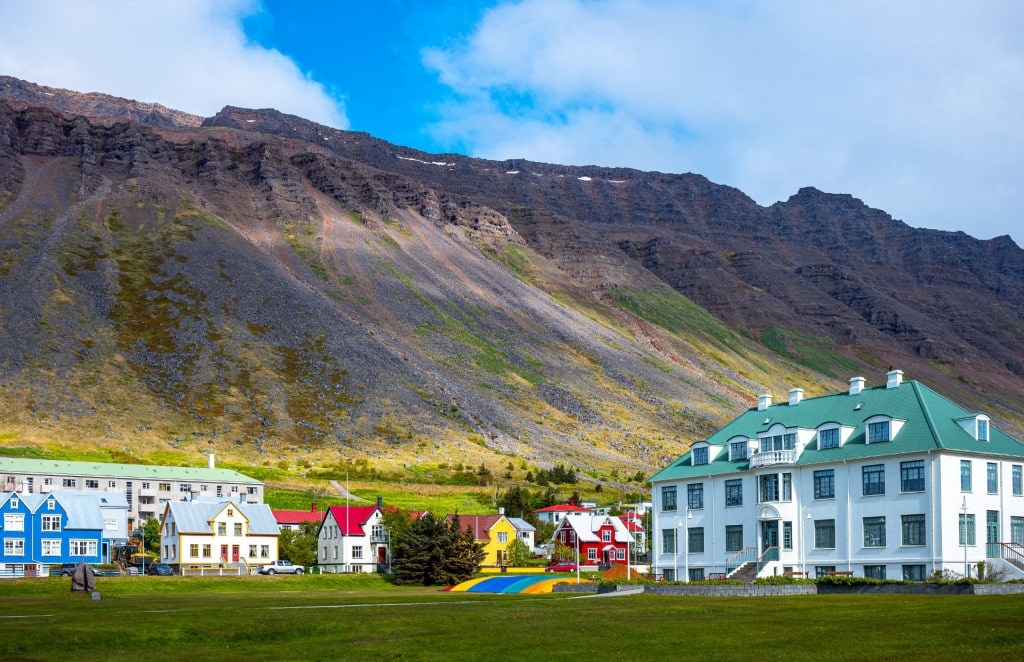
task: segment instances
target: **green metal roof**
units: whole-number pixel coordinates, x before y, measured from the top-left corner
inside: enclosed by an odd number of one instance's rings
[[[692,450],[650,478],[654,482],[745,471],[750,467],[747,460],[729,461],[728,441],[737,437],[753,439],[765,434],[773,426],[779,424],[791,430],[798,428],[812,430],[830,422],[855,429],[841,447],[818,450],[815,443],[809,443],[794,464],[803,465],[939,450],[1024,458],[1024,444],[989,425],[989,441],[978,441],[958,424],[959,419],[972,417],[978,413],[966,410],[916,381],[907,381],[892,389],[882,385],[864,389],[854,396],[847,392],[805,399],[796,404],[780,403],[761,410],[751,408],[705,440],[713,447],[721,447],[706,465],[692,465]],[[866,420],[878,414],[905,422],[891,442],[866,443]]]
[[[0,457],[0,472],[27,474],[90,476],[127,479],[162,479],[180,481],[196,481],[261,484],[261,482],[233,470],[203,467],[187,467],[51,460]]]

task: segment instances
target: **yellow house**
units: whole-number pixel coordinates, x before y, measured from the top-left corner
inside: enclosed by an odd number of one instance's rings
[[[485,556],[480,565],[485,566],[498,566],[507,564],[507,549],[509,544],[518,537],[529,547],[532,548],[533,534],[534,528],[524,521],[506,517],[503,513],[494,515],[458,515],[460,528],[472,531],[474,538],[477,542],[483,543]],[[457,515],[448,515],[446,519],[452,519]]]
[[[278,542],[279,530],[270,508],[266,504],[236,503],[230,500],[222,501],[197,500],[168,502],[161,523],[161,560],[178,569],[193,567],[233,566],[247,569],[278,559]]]

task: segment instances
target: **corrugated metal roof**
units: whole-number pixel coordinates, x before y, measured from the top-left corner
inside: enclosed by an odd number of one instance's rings
[[[237,503],[231,500],[218,501],[204,500],[168,502],[168,509],[180,533],[211,533],[211,521],[224,509],[232,507],[238,510],[248,522],[248,530],[250,535],[277,534],[279,530],[271,509],[265,504]]]
[[[230,469],[199,467],[178,467],[172,466],[69,461],[0,457],[0,472],[13,473],[55,475],[94,476],[102,478],[143,479],[163,479],[181,481],[198,481],[261,484],[261,482]]]
[[[892,389],[884,385],[864,389],[855,395],[846,392],[805,399],[796,404],[780,403],[761,410],[752,408],[707,438],[713,455],[705,465],[692,465],[692,450],[650,478],[650,482],[681,479],[746,471],[749,467],[749,460],[729,461],[728,442],[735,438],[755,439],[777,424],[791,430],[798,428],[813,430],[829,422],[853,428],[853,432],[841,447],[819,450],[814,443],[808,445],[796,460],[796,465],[803,465],[942,450],[1024,458],[1024,444],[989,425],[989,441],[979,441],[958,424],[957,420],[976,415],[940,395],[917,381],[907,381]],[[866,421],[877,414],[904,422],[892,441],[866,444]]]

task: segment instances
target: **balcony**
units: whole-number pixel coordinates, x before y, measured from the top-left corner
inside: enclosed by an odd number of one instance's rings
[[[751,455],[749,461],[749,468],[753,469],[761,467],[776,465],[795,464],[797,457],[797,453],[795,449],[777,450],[760,452],[756,452]]]

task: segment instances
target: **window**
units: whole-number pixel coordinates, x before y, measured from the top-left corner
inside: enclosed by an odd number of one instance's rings
[[[61,515],[43,515],[41,521],[41,531],[61,531]]]
[[[19,507],[19,499],[15,496],[10,499],[9,503],[11,508],[17,510]]]
[[[192,488],[191,484],[187,483],[180,483],[179,486],[179,492],[187,494],[192,492]]]
[[[730,455],[732,461],[747,459],[747,455],[748,445],[746,441],[742,441],[732,442],[730,445]]]
[[[162,482],[163,483],[159,483],[158,488],[159,491],[167,492],[171,491],[171,485],[170,483]]]
[[[867,443],[886,442],[890,441],[890,421],[879,421],[879,422],[868,423],[868,428]]]
[[[257,487],[250,486],[248,487],[247,488],[247,494],[252,495],[256,495],[258,491]]]
[[[190,544],[189,552],[190,558],[197,558],[199,555],[199,544]]]
[[[814,499],[831,499],[835,497],[834,470],[830,469],[814,471],[813,477],[814,487]]]
[[[674,529],[662,529],[662,554],[675,554],[675,535],[676,533]]]
[[[792,492],[792,482],[790,473],[782,473],[782,501],[790,501],[792,498],[791,494]]]
[[[588,551],[588,560],[591,561],[596,561],[597,559],[597,550],[594,548],[589,548]]]
[[[663,575],[665,580],[670,582],[675,581],[675,577],[674,568],[667,568],[663,570]]]
[[[994,494],[998,493],[998,464],[989,462],[991,463],[987,463],[987,490],[989,494]]]
[[[1022,465],[1012,465],[1012,491],[1013,495],[1018,496],[1024,495],[1024,472],[1022,472]]]
[[[4,552],[6,556],[24,556],[24,538],[4,538]]]
[[[109,480],[108,483],[108,487],[111,488],[116,488],[116,481],[112,480]]]
[[[202,558],[212,558],[212,544],[202,544]]]
[[[882,580],[886,579],[886,565],[864,565],[864,577],[869,578]]]
[[[86,479],[85,484],[86,488],[93,489],[99,489],[99,481],[94,479]]]
[[[970,460],[960,460],[960,475],[961,491],[966,492],[970,492],[972,488],[972,464]]]
[[[784,550],[789,550],[793,549],[793,527],[791,521],[783,521],[782,540],[782,545]]]
[[[703,483],[695,483],[687,486],[687,498],[688,507],[692,509],[702,509],[704,504],[703,495]]]
[[[961,513],[959,516],[959,545],[962,546],[976,544],[976,538],[975,515]]]
[[[41,554],[44,556],[61,556],[61,540],[57,539],[41,539]]]
[[[47,510],[55,510],[55,506],[56,506],[54,499],[50,499],[46,501]]]
[[[827,520],[814,520],[815,536],[815,549],[835,549],[835,519],[829,519]]]
[[[62,486],[65,488],[75,488],[77,485],[77,480],[72,478],[63,478],[62,481]]]
[[[916,514],[914,515],[902,515],[902,544],[905,546],[920,546],[925,544],[925,514]]]
[[[150,488],[150,483],[148,482],[142,482],[141,484],[141,488],[139,489],[145,490],[149,490]]]
[[[989,428],[988,421],[984,419],[980,418],[977,421],[977,439],[981,441],[988,441],[989,437]]]
[[[727,552],[736,552],[743,549],[743,525],[727,525],[725,528],[725,548]]]
[[[913,565],[903,565],[902,568],[904,581],[925,581],[925,565],[921,564],[915,564]]]
[[[500,543],[506,543],[508,540],[507,532],[503,531],[499,531],[501,532],[497,532],[497,541]]]
[[[1000,542],[999,523],[999,510],[988,510],[986,513],[986,543],[991,544],[998,543]]]
[[[257,545],[252,544],[248,546],[248,558],[257,558]]]
[[[227,535],[227,526],[225,522],[217,522],[217,534],[222,536]]]
[[[885,469],[884,465],[879,464],[866,466],[862,468],[862,493],[864,496],[873,495],[881,495],[885,493]]]
[[[617,560],[625,560],[625,554],[626,550],[619,548],[616,552]]]
[[[1016,544],[1020,545],[1024,544],[1024,517],[1015,516],[1011,516],[1010,521],[1010,542]]]
[[[709,448],[706,446],[701,446],[693,449],[692,454],[692,465],[705,465],[709,463]]]
[[[819,449],[824,449],[837,448],[840,446],[839,439],[839,428],[828,428],[819,431]]]
[[[230,508],[228,508],[227,511],[227,516],[229,517],[233,517],[234,515],[234,510]]]
[[[363,546],[352,546],[352,559],[363,559]]]
[[[688,572],[688,577],[690,582],[697,582],[705,580],[705,573],[703,568],[690,568]]]
[[[70,554],[73,556],[96,556],[98,547],[97,541],[93,540],[70,540]]]
[[[24,531],[24,514],[5,513],[4,515],[3,526],[5,532],[13,532]]]
[[[694,527],[688,529],[687,552],[692,554],[703,553],[704,551],[704,527]]]
[[[725,481],[725,506],[741,506],[743,503],[742,488],[742,479],[731,479]]]
[[[260,550],[260,554],[261,558],[269,558],[270,554],[269,553],[270,549],[270,545],[261,545]]]
[[[901,462],[901,492],[921,492],[925,490],[924,466],[924,460]]]
[[[822,578],[827,576],[835,572],[837,566],[831,565],[826,566],[815,566],[815,576],[818,578]]]
[[[885,516],[877,516],[875,517],[867,517],[863,518],[864,547],[883,547],[886,545],[885,524]]]
[[[663,486],[661,491],[662,497],[662,511],[673,511],[677,510],[676,490],[676,486]]]
[[[779,501],[779,483],[777,474],[766,474],[758,477],[759,485],[759,492],[760,502]]]
[[[233,524],[233,532],[234,536],[243,536],[243,525],[240,521]]]
[[[216,489],[216,496],[219,497],[223,496],[223,486],[217,484]]]
[[[611,540],[611,532],[608,530],[603,530],[602,533],[602,542],[610,542]]]

